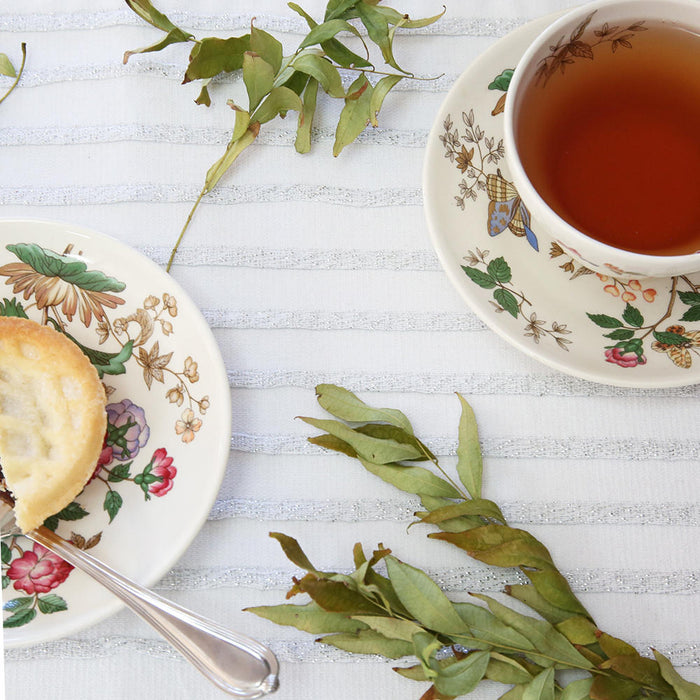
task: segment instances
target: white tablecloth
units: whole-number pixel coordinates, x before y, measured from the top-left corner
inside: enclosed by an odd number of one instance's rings
[[[434,82],[407,82],[388,97],[379,127],[334,159],[331,153],[337,106],[323,102],[311,153],[300,157],[293,149],[292,122],[273,121],[198,212],[172,272],[207,317],[224,354],[233,404],[233,439],[226,477],[209,520],[180,561],[156,588],[176,601],[269,643],[282,664],[280,699],[419,698],[426,686],[400,678],[383,659],[352,656],[313,642],[313,637],[241,612],[245,606],[280,603],[295,570],[266,533],[279,530],[299,538],[313,561],[328,569],[349,570],[353,542],[388,544],[400,558],[429,569],[451,595],[466,590],[495,592],[513,577],[477,566],[455,549],[426,539],[424,528],[405,529],[417,504],[341,456],[324,454],[303,440],[313,431],[293,417],[321,414],[312,391],[317,382],[335,382],[355,390],[372,403],[403,408],[421,434],[442,453],[453,453],[459,409],[454,390],[470,399],[479,420],[486,465],[485,494],[500,503],[511,523],[530,529],[545,542],[600,625],[648,653],[652,646],[667,654],[688,678],[700,682],[699,456],[697,387],[654,391],[617,389],[567,377],[521,354],[495,335],[465,306],[444,275],[429,244],[421,197],[421,167],[427,133],[447,91],[461,71],[492,43],[527,20],[574,4],[568,0],[495,0],[489,3],[452,0],[439,24],[397,38],[396,54],[420,75],[445,75]],[[214,84],[210,110],[193,104],[198,87],[180,85],[188,48],[177,46],[121,63],[123,51],[153,42],[160,36],[117,0],[5,2],[0,10],[0,50],[18,58],[20,41],[28,42],[27,68],[19,89],[0,107],[0,216],[54,219],[82,224],[116,237],[163,265],[207,170],[222,151],[233,120],[224,100],[242,89],[234,79]],[[139,620],[125,611],[72,637],[6,653],[6,692],[9,700],[97,698],[103,700],[223,697]],[[282,0],[162,0],[160,8],[199,36],[241,34],[255,15],[258,26],[276,32],[290,52],[306,27]],[[442,2],[399,0],[387,4],[419,16],[439,12]],[[485,683],[474,697],[495,698],[499,687]],[[312,15],[322,16],[322,0],[301,2]]]

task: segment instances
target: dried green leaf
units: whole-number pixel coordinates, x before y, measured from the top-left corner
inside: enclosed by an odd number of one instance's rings
[[[168,18],[166,15],[157,10],[149,0],[125,0],[129,8],[151,25],[166,32],[169,32],[178,28]]]
[[[340,17],[348,19],[356,16],[356,13],[352,11],[354,7],[358,2],[358,0],[328,0],[324,16],[324,20],[328,20]]]
[[[386,63],[397,70],[408,75],[409,73],[401,68],[398,64],[393,54],[393,48],[392,43],[393,33],[390,29],[389,23],[386,17],[383,13],[379,12],[377,8],[364,2],[359,2],[356,7],[358,15],[366,29],[370,38],[379,48]]]
[[[499,507],[492,501],[486,499],[474,498],[474,499],[444,506],[440,508],[433,510],[427,515],[421,518],[421,522],[435,524],[441,524],[445,521],[467,515],[474,516],[479,516],[500,521],[501,523],[505,523],[505,519]],[[481,520],[480,525],[485,524]]]
[[[489,663],[489,654],[485,651],[476,651],[450,665],[445,668],[440,669],[437,676],[434,680],[434,684],[438,692],[450,696],[464,695],[473,691],[484,676]]]
[[[354,634],[336,634],[324,637],[318,640],[322,643],[327,644],[352,653],[367,654],[377,654],[389,658],[394,659],[413,654],[413,643],[397,639],[389,639],[373,629],[366,629]]]
[[[357,68],[368,67],[372,67],[371,62],[367,59],[360,56],[353,52],[338,40],[334,38],[321,42],[321,47],[329,58],[339,65],[345,68],[355,67]],[[319,25],[296,3],[290,2],[288,6],[306,20],[311,30]]]
[[[629,655],[617,656],[607,660],[599,666],[603,669],[611,669],[622,676],[630,679],[645,687],[650,687],[667,696],[673,696],[673,688],[664,679],[658,664],[655,660],[636,655]]]
[[[280,532],[270,532],[269,536],[279,542],[282,548],[284,553],[290,561],[300,568],[318,575],[324,574],[313,566],[296,539]]]
[[[223,156],[211,166],[206,175],[204,191],[209,192],[214,188],[221,178],[231,166],[242,152],[255,141],[259,132],[260,124],[254,121],[248,128],[242,137],[234,141],[230,142]]]
[[[553,668],[548,668],[540,673],[529,683],[525,686],[523,694],[523,700],[555,700],[555,689],[554,685],[555,677]]]
[[[307,438],[308,442],[312,443],[327,449],[343,453],[352,458],[357,458],[357,452],[346,442],[330,434],[321,435]]]
[[[273,606],[264,606],[245,608],[245,612],[250,612],[260,617],[280,625],[291,626],[308,633],[315,634],[338,633],[355,633],[368,627],[361,621],[353,619],[344,614],[325,611],[312,601],[304,605],[285,604]]]
[[[400,24],[404,28],[408,28],[413,29],[426,27],[440,19],[445,13],[447,9],[443,6],[442,12],[431,17],[413,20],[408,15],[402,14],[394,9],[388,7],[376,6],[375,9],[384,15],[389,23],[395,25]]]
[[[552,624],[557,624],[571,617],[571,611],[561,609],[555,606],[540,595],[535,587],[531,584],[514,584],[506,587],[505,592],[531,608]]]
[[[422,631],[413,636],[413,642],[415,654],[419,660],[423,669],[426,678],[433,679],[436,677],[440,665],[438,661],[435,657],[435,653],[441,649],[443,645],[435,635],[426,631]]]
[[[262,99],[270,93],[274,85],[275,72],[271,65],[261,57],[248,50],[243,56],[243,78],[249,100],[249,111],[252,113],[256,110]]]
[[[161,40],[151,45],[137,49],[126,51],[123,56],[123,63],[126,64],[131,56],[133,55],[159,51],[172,44],[190,41],[194,37],[191,34],[184,32],[178,28],[174,28]]]
[[[633,681],[627,679],[611,676],[597,675],[591,686],[589,693],[591,700],[628,700],[638,694],[641,689],[639,685]]]
[[[582,616],[573,616],[555,625],[558,630],[573,644],[586,646],[597,643],[597,627],[589,618]]]
[[[377,116],[381,109],[384,99],[391,89],[403,79],[402,76],[394,75],[389,75],[381,78],[374,87],[370,103],[370,122],[373,127],[377,127],[378,123]]]
[[[472,636],[489,644],[501,647],[516,649],[520,651],[526,651],[535,650],[534,646],[527,637],[499,619],[490,611],[481,606],[470,603],[453,603],[454,607],[461,618],[468,626]]]
[[[401,490],[421,496],[425,495],[449,498],[456,498],[460,495],[451,484],[423,467],[398,465],[394,464],[378,464],[359,458],[359,460],[368,471]]]
[[[452,603],[433,580],[422,571],[400,561],[392,556],[388,556],[386,561],[389,578],[401,602],[416,620],[427,627],[438,632],[446,634],[468,632],[468,627],[459,615]]]
[[[461,405],[461,415],[458,428],[457,471],[461,481],[473,498],[481,498],[483,464],[476,420],[473,410],[464,398],[458,393],[458,397]]]
[[[4,53],[0,53],[0,74],[13,78],[17,77],[16,69],[14,67],[8,56]]]
[[[477,516],[464,516],[442,521],[439,524],[441,530],[448,532],[460,532],[482,526],[484,523],[481,517]],[[426,509],[430,513],[441,508],[455,505],[454,501],[450,499],[424,495],[421,496],[421,502]],[[416,517],[424,518],[428,513],[420,512],[415,512]]]
[[[385,422],[400,428],[412,435],[414,431],[408,418],[398,409],[375,408],[368,405],[347,389],[329,384],[319,384],[315,389],[319,404],[327,411],[339,419],[351,422],[363,422],[378,421]]]
[[[315,574],[309,573],[296,583],[296,588],[301,592],[307,593],[320,607],[327,611],[343,613],[350,615],[385,615],[384,610],[366,597],[354,590],[344,581],[334,581],[323,578],[318,578]]]
[[[346,442],[357,452],[358,456],[375,464],[385,464],[405,460],[410,460],[421,457],[421,453],[412,445],[400,443],[393,440],[380,439],[365,435],[339,421],[301,417],[301,420],[318,429],[323,430]]]
[[[472,594],[478,598],[485,601],[491,611],[500,621],[514,629],[528,639],[534,647],[537,653],[529,651],[528,655],[541,665],[550,666],[557,664],[569,665],[577,668],[588,669],[592,667],[591,663],[577,651],[571,643],[548,622],[523,615],[487,596],[480,594]]]
[[[353,619],[357,620],[373,630],[387,638],[405,641],[411,643],[411,649],[408,653],[412,653],[412,640],[414,635],[422,630],[420,626],[409,620],[386,617],[370,616],[353,616]]]
[[[512,658],[496,652],[491,652],[491,657],[484,677],[493,681],[510,685],[525,684],[529,683],[533,679],[530,674],[522,665]]]
[[[183,80],[183,84],[199,79],[209,79],[223,73],[236,71],[243,67],[245,54],[250,51],[250,35],[246,34],[240,37],[234,37],[223,39],[212,37],[203,39],[195,44],[190,54],[188,67]]]
[[[300,44],[299,49],[305,48],[322,43],[334,38],[337,34],[343,31],[350,32],[364,42],[358,29],[346,21],[341,19],[332,19],[314,26]]]
[[[284,117],[289,110],[293,110],[302,113],[303,107],[300,97],[292,90],[283,86],[273,88],[253,114],[251,118],[258,123],[263,124],[278,116]]]
[[[673,688],[679,700],[700,700],[700,686],[684,679],[675,669],[669,659],[653,648],[654,655],[663,677]],[[568,698],[564,700],[577,700]]]
[[[335,98],[344,98],[345,92],[340,75],[336,67],[329,61],[321,56],[315,54],[307,53],[301,55],[297,58],[291,64],[295,70],[310,76],[318,81],[326,93]]]
[[[526,531],[499,524],[487,524],[480,528],[476,528],[463,533],[432,533],[430,537],[451,542],[465,551],[472,557],[487,564],[503,567],[525,566],[535,568],[549,567],[554,566],[548,551],[539,541]]]
[[[337,157],[347,145],[354,141],[365,128],[370,121],[370,107],[373,88],[363,73],[350,87],[345,102],[345,106],[341,112],[335,135],[335,140],[332,154]]]
[[[283,53],[283,47],[280,41],[268,33],[251,24],[250,41],[250,50],[258,55],[272,67],[275,73],[279,72],[282,63]]]
[[[421,664],[417,664],[409,667],[395,667],[391,669],[406,679],[417,681],[427,681],[428,679]]]
[[[211,98],[208,89],[208,87],[210,80],[207,80],[202,83],[199,95],[195,100],[195,103],[200,105],[211,106]]]
[[[565,686],[558,700],[588,700],[590,691],[593,683],[593,677],[572,681]]]
[[[299,115],[295,145],[296,151],[300,153],[306,153],[310,150],[311,144],[311,137],[313,122],[316,106],[319,82],[313,78],[307,78],[307,83],[303,92],[302,107],[302,111]]]
[[[597,640],[604,654],[609,658],[626,655],[639,656],[638,652],[636,648],[624,641],[601,631],[597,637]]]
[[[411,461],[425,461],[429,459],[435,460],[435,457],[430,450],[413,435],[396,426],[383,423],[367,423],[367,424],[356,426],[355,430],[360,433],[381,440],[392,440],[401,444],[411,445],[416,449],[420,456],[416,457]]]
[[[515,685],[515,686],[502,695],[500,696],[499,700],[522,700],[524,693],[526,685]]]

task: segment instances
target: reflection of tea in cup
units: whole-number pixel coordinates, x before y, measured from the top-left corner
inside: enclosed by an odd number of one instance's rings
[[[506,106],[506,146],[514,181],[525,204],[553,238],[592,269],[632,276],[678,274],[700,270],[700,192],[700,4],[695,0],[601,0],[567,14],[536,39],[518,66],[509,90]]]

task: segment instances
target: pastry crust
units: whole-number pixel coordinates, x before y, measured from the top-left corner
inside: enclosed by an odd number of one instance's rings
[[[74,342],[59,332],[30,320],[11,317],[0,317],[0,462],[7,487],[14,495],[17,524],[24,533],[40,526],[46,518],[60,511],[78,495],[94,472],[102,447],[106,429],[105,392],[96,370]]]

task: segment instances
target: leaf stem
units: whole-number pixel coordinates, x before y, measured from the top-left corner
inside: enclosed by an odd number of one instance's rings
[[[25,66],[26,58],[26,43],[22,42],[21,47],[22,55],[22,59],[20,67],[15,79],[8,91],[0,98],[0,104],[10,95],[17,85],[22,75]]]
[[[398,73],[382,71],[374,69],[361,68],[345,66],[341,66],[337,64],[334,64],[336,68],[343,70],[353,71],[361,73],[404,78],[421,81],[431,81],[439,79],[445,75],[444,73],[431,77],[420,77],[410,74]]]
[[[181,242],[201,201],[208,190],[208,185],[205,184],[198,196],[191,209],[173,248],[166,266],[166,272],[169,272],[179,248]]]

